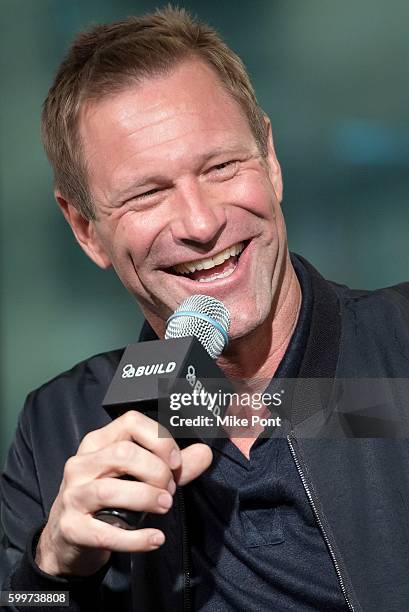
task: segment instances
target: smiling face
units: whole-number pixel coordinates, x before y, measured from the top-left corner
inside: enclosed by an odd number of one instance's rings
[[[159,334],[163,334],[166,319],[187,296],[198,293],[211,295],[223,301],[232,315],[231,336],[239,339],[266,321],[282,277],[287,254],[286,233],[280,205],[282,188],[280,170],[270,139],[268,159],[261,156],[247,120],[236,101],[228,95],[211,68],[199,60],[189,60],[178,65],[169,75],[145,80],[101,101],[89,103],[81,110],[80,129],[88,171],[89,188],[95,203],[97,220],[87,222],[57,193],[57,198],[81,245],[90,257],[101,267],[113,265],[122,282],[137,299],[147,318]]]

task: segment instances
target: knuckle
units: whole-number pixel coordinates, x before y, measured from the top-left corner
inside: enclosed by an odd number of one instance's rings
[[[100,530],[100,528],[98,531],[94,532],[93,537],[93,546],[98,549],[103,549],[108,550],[112,547],[111,537],[110,535],[106,533],[104,529]]]
[[[76,474],[77,470],[78,460],[77,462],[77,458],[74,454],[74,456],[69,457],[65,464],[64,469],[63,475],[65,480],[67,481],[69,480]]]
[[[134,410],[130,410],[125,413],[124,418],[124,424],[125,426],[130,428],[131,430],[139,421],[141,416],[140,413]]]
[[[171,476],[170,470],[169,469],[163,461],[157,461],[159,462],[155,462],[154,475],[155,480],[158,484],[163,485],[167,484]]]
[[[81,444],[82,446],[86,446],[88,444],[92,441],[93,433],[94,432],[88,432],[83,438]]]
[[[98,480],[93,482],[93,495],[96,502],[101,508],[107,505],[114,494],[114,486],[108,481],[104,481]]]
[[[91,431],[86,434],[82,439],[79,449],[79,451],[85,452],[85,451],[89,452],[95,449],[95,432]]]
[[[128,441],[124,440],[118,442],[113,445],[112,451],[112,455],[114,460],[121,465],[125,464],[131,460],[134,454],[135,450],[135,443]]]

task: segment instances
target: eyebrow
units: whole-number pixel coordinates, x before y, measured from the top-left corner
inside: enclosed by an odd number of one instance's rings
[[[125,198],[132,193],[132,191],[145,185],[150,184],[162,184],[168,182],[169,178],[163,175],[150,173],[148,174],[138,176],[134,181],[122,189],[116,191],[111,199],[112,202],[116,202]],[[196,166],[200,168],[206,164],[211,159],[223,154],[228,155],[244,153],[245,149],[243,146],[232,146],[230,147],[218,147],[202,155],[197,156]]]

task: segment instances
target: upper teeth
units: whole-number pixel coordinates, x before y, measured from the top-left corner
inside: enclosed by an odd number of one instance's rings
[[[231,257],[240,254],[244,247],[244,243],[240,242],[228,248],[214,256],[207,258],[181,264],[174,266],[175,273],[186,274],[194,272],[197,270],[210,269],[222,263]]]

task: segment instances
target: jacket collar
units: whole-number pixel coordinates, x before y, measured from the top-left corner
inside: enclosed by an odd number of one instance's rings
[[[299,255],[291,254],[291,258],[301,261],[310,275],[313,299],[310,328],[305,350],[298,376],[300,382],[293,398],[291,413],[291,420],[293,427],[299,424],[313,414],[328,405],[332,389],[331,379],[335,377],[340,349],[341,333],[341,311],[339,299],[331,284],[321,276],[317,270],[305,259]],[[329,379],[328,383],[324,382],[317,387],[313,382],[309,383],[309,379],[317,378]]]
[[[308,271],[310,275],[312,285],[313,301],[310,330],[304,355],[300,368],[299,378],[334,378],[339,353],[341,332],[341,316],[339,299],[331,284],[321,276],[317,270],[305,259],[299,255],[292,254],[292,258],[299,259]]]

